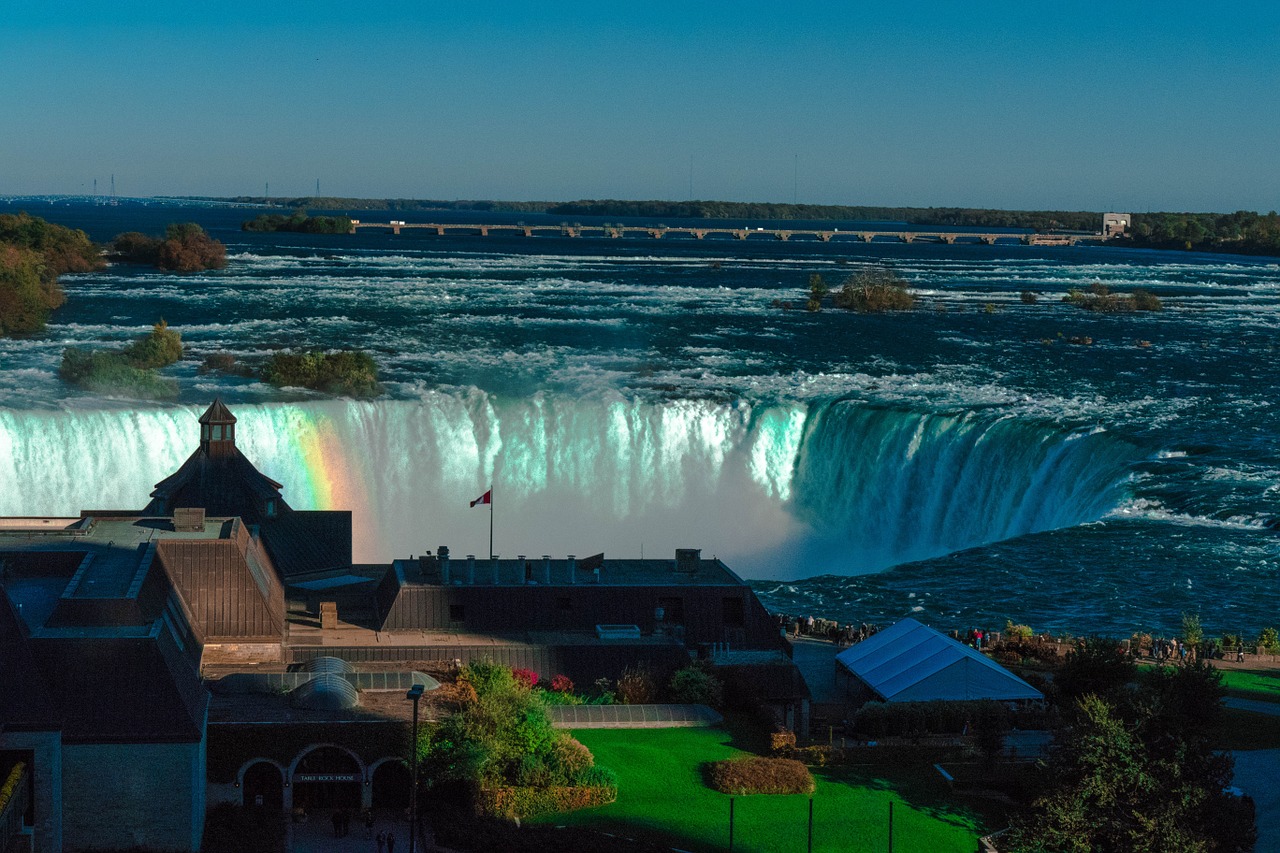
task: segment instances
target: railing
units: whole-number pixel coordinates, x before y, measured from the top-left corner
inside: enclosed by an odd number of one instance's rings
[[[25,763],[17,763],[0,786],[0,853],[7,853],[25,848],[20,846],[19,839],[24,827],[24,818],[28,805],[28,792],[29,786]]]

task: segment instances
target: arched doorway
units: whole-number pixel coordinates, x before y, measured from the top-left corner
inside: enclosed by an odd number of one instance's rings
[[[258,761],[245,770],[242,785],[244,805],[279,810],[283,809],[283,779],[280,769],[269,761]]]
[[[380,764],[375,770],[372,777],[372,803],[374,808],[402,810],[407,809],[410,803],[411,775],[409,768],[400,760],[388,760]]]
[[[362,770],[357,760],[345,750],[331,746],[322,746],[311,750],[299,760],[292,774],[294,808],[301,806],[307,810],[347,809],[358,810],[361,806]]]

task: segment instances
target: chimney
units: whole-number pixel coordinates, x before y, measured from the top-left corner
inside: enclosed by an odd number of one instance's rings
[[[567,555],[568,582],[572,585],[576,583],[576,555]]]
[[[490,561],[491,567],[493,585],[497,585],[500,583],[499,574],[499,555],[491,555]]]
[[[700,549],[683,548],[676,549],[675,564],[674,568],[675,572],[683,574],[695,574],[699,569],[701,560],[700,553]]]
[[[439,546],[437,550],[437,555],[440,565],[440,573],[441,583],[446,586],[450,584],[450,563],[449,550],[447,546]]]
[[[467,583],[470,585],[474,585],[475,581],[475,576],[476,560],[475,555],[467,555]]]
[[[543,565],[544,583],[550,585],[552,581],[551,576],[551,555],[543,555]]]

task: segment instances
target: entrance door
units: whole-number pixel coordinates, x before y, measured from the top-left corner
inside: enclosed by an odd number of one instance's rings
[[[300,806],[308,811],[345,809],[358,810],[361,805],[361,789],[363,778],[359,765],[354,758],[343,750],[333,747],[319,747],[306,754],[298,764],[293,773],[293,800],[295,807]]]
[[[269,762],[256,762],[245,771],[243,782],[243,805],[248,806],[256,806],[279,811],[283,808],[283,782],[280,770]]]
[[[411,772],[402,762],[393,760],[382,763],[374,772],[372,779],[372,803],[375,808],[405,810],[410,804]]]

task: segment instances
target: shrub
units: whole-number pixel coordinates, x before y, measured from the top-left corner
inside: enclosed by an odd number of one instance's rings
[[[1274,627],[1267,627],[1261,631],[1256,641],[1256,645],[1261,648],[1267,653],[1275,654],[1280,652],[1280,635]]]
[[[1025,290],[1020,293],[1020,299],[1023,304],[1036,304],[1038,301],[1038,294],[1033,291]]]
[[[793,731],[785,730],[780,731],[775,731],[770,734],[770,748],[775,753],[783,752],[796,747],[796,736]]]
[[[617,787],[590,786],[563,786],[540,788],[514,786],[482,787],[477,798],[476,806],[478,814],[502,817],[509,819],[522,819],[544,814],[558,813],[608,804],[615,801],[617,796]]]
[[[66,382],[91,391],[112,394],[122,394],[136,398],[161,400],[176,399],[178,395],[177,381],[159,375],[153,370],[134,367],[118,352],[90,351],[72,347],[64,350],[59,376]]]
[[[654,701],[657,694],[655,681],[650,672],[643,666],[627,667],[619,679],[617,685],[617,696],[620,704],[648,704]]]
[[[343,350],[334,352],[279,352],[272,355],[261,369],[261,379],[273,385],[309,388],[327,393],[358,397],[372,397],[383,393],[377,378],[377,368],[371,356],[361,351]]]
[[[139,232],[127,232],[116,236],[112,245],[115,252],[120,259],[129,262],[153,264],[157,262],[161,240]]]
[[[676,671],[672,676],[669,689],[672,702],[719,706],[723,700],[723,685],[718,678],[700,667],[690,666]]]
[[[1022,624],[1014,625],[1011,621],[1007,619],[1005,629],[1005,637],[1011,640],[1029,640],[1034,636],[1034,632],[1029,626]]]
[[[538,674],[532,670],[525,668],[512,668],[512,675],[517,683],[527,688],[531,688],[537,684],[540,680]]]
[[[564,784],[579,784],[583,774],[593,766],[594,758],[589,749],[575,738],[568,735],[562,735],[555,740],[548,754],[547,761],[549,766]]]
[[[1062,301],[1085,310],[1101,313],[1114,313],[1136,311],[1162,311],[1162,304],[1158,297],[1147,291],[1139,289],[1130,294],[1112,292],[1111,288],[1099,281],[1095,281],[1085,290],[1072,287]]]
[[[798,760],[782,758],[748,757],[713,762],[709,765],[707,774],[709,787],[726,794],[806,794],[815,791],[814,781],[806,766]]]
[[[132,366],[143,369],[166,367],[179,361],[183,354],[183,346],[180,333],[169,328],[162,317],[149,334],[127,345],[122,351],[123,356]]]
[[[551,690],[558,693],[570,693],[574,690],[574,685],[571,679],[561,673],[552,678],[551,683]]]
[[[908,282],[887,267],[867,267],[846,279],[841,288],[833,297],[837,307],[867,313],[873,313],[913,309],[916,300],[907,288]]]

